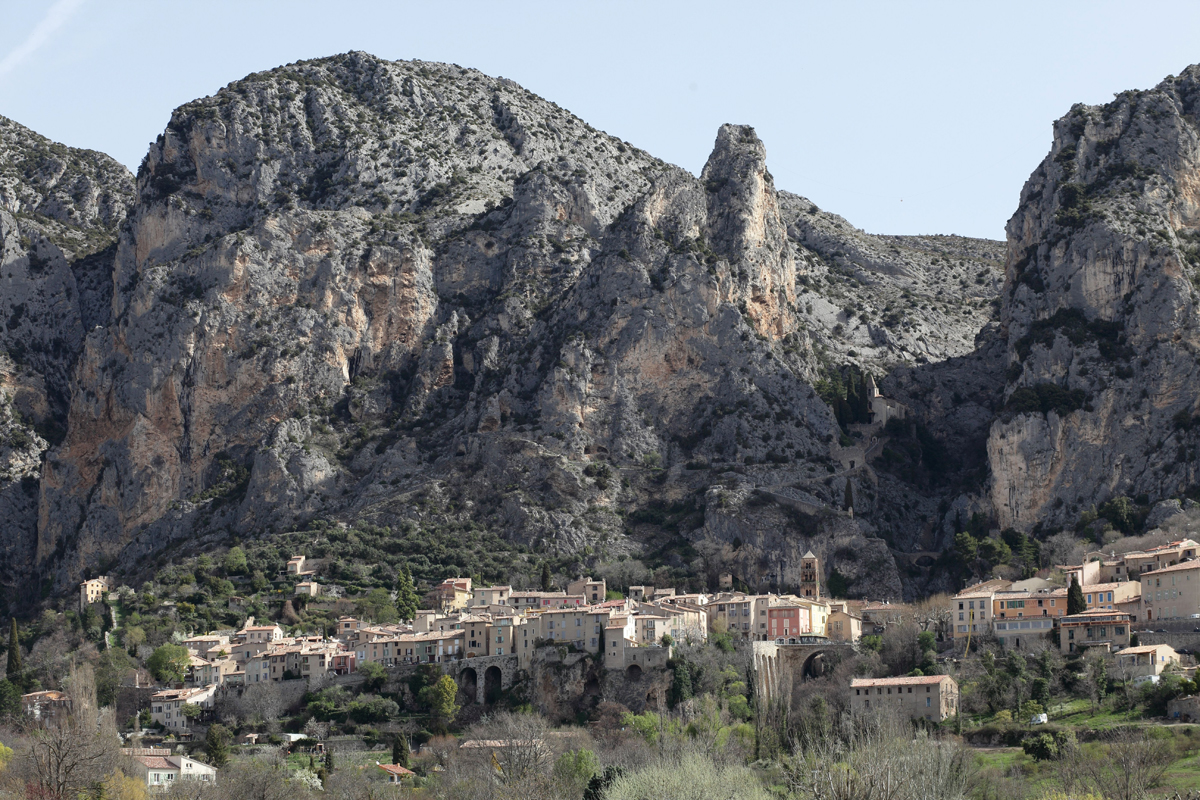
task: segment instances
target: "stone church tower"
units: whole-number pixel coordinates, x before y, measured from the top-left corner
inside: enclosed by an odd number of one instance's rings
[[[818,599],[821,594],[820,588],[821,574],[820,561],[810,549],[802,557],[800,581],[800,597]]]

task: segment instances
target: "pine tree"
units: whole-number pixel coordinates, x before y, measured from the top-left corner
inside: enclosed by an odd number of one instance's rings
[[[541,589],[543,592],[547,592],[551,591],[551,574],[548,562],[543,562],[541,581]]]
[[[401,621],[408,622],[413,620],[419,607],[419,599],[408,567],[404,565],[401,570],[397,586],[396,606]]]
[[[1078,614],[1086,611],[1086,605],[1081,587],[1077,581],[1076,577],[1073,573],[1067,596],[1067,614],[1070,615]]]
[[[16,681],[22,672],[22,665],[17,624],[14,618],[10,618],[11,623],[7,661],[7,676],[10,681]]]

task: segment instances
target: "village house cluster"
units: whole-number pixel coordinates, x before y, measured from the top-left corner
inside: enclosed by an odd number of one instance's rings
[[[998,579],[978,583],[953,596],[953,637],[956,645],[966,647],[972,638],[993,634],[1003,647],[1026,648],[1036,639],[1055,641],[1064,654],[1094,648],[1116,654],[1118,666],[1131,677],[1150,679],[1181,660],[1173,648],[1165,644],[1129,647],[1135,625],[1167,621],[1196,620],[1200,625],[1200,545],[1188,538],[1150,549],[1119,554],[1089,553],[1081,564],[1056,567],[1068,580],[1079,584],[1086,609],[1074,614],[1068,614],[1068,587],[1038,577],[1016,582]]]
[[[871,605],[822,598],[819,559],[810,551],[803,556],[801,586],[796,594],[750,594],[733,590],[732,576],[722,574],[717,594],[683,594],[670,587],[631,586],[625,598],[609,599],[605,581],[581,576],[559,591],[520,590],[507,585],[476,586],[470,577],[446,579],[427,595],[433,608],[419,611],[411,624],[380,624],[344,615],[329,634],[287,636],[282,626],[249,618],[240,630],[207,632],[183,639],[189,658],[184,683],[159,690],[151,696],[151,719],[167,731],[186,732],[197,712],[212,708],[219,688],[351,673],[368,662],[390,667],[415,664],[441,664],[495,656],[515,656],[519,668],[528,669],[537,647],[554,644],[601,656],[606,669],[665,666],[675,641],[705,641],[712,629],[751,641],[795,644],[804,636],[824,637],[833,642],[853,643],[862,635],[864,621],[872,625]],[[298,581],[297,590],[314,597],[322,593],[303,555],[289,559],[285,573]],[[95,578],[80,584],[80,607],[100,601],[111,588],[107,578]],[[36,704],[49,712],[53,707],[48,696]]]

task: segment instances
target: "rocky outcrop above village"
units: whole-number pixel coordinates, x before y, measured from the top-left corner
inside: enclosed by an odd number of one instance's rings
[[[5,520],[0,540],[0,581],[29,577],[35,554],[39,484],[45,451],[65,435],[72,388],[72,372],[88,330],[106,323],[110,314],[113,247],[119,227],[134,199],[134,178],[125,168],[104,154],[61,146],[0,116],[0,450],[0,517]]]
[[[277,533],[318,519],[404,528],[485,527],[526,548],[587,563],[632,555],[704,575],[722,552],[746,585],[790,585],[804,550],[848,559],[839,569],[857,592],[877,597],[908,592],[893,551],[923,546],[939,493],[871,470],[878,443],[847,441],[813,385],[848,363],[873,373],[926,368],[973,353],[979,331],[995,316],[1002,250],[998,243],[954,237],[873,237],[773,184],[763,143],[749,126],[723,125],[699,178],[598,130],[511,82],[446,64],[386,61],[354,53],[255,74],[178,109],[139,169],[133,203],[123,174],[91,166],[95,192],[73,192],[44,181],[5,195],[52,221],[84,219],[117,236],[115,247],[73,249],[47,226],[36,262],[58,278],[40,291],[66,304],[64,434],[44,441],[36,488],[36,535],[28,560],[11,562],[62,590],[95,569],[144,570],[166,547]],[[32,381],[63,382],[49,364],[31,364]],[[28,271],[31,260],[15,231],[14,259]]]
[[[990,499],[999,525],[1026,529],[1074,522],[1082,511],[1120,494],[1148,503],[1185,492],[1197,484],[1198,397],[1194,388],[1200,375],[1200,340],[1197,308],[1200,265],[1200,68],[1192,67],[1149,90],[1124,92],[1103,107],[1078,105],[1055,124],[1052,149],[1025,185],[1019,207],[1008,224],[1008,250],[1001,325],[1006,342],[1004,408],[986,442],[991,470]]]

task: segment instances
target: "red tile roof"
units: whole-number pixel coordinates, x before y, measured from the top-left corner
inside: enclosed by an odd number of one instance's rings
[[[413,775],[416,774],[403,766],[391,764],[378,764],[377,766],[381,769],[391,774],[401,777]]]

